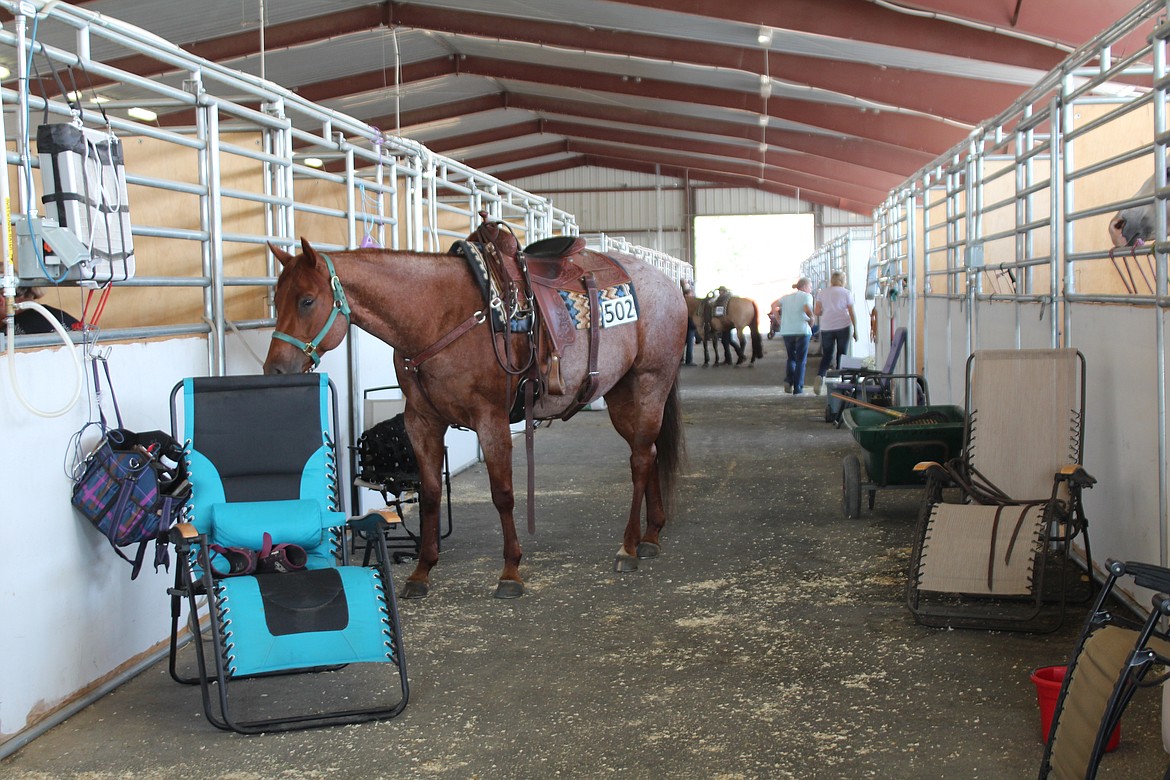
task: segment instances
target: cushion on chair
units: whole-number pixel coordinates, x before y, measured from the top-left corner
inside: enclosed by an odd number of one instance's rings
[[[1037,548],[1044,526],[1044,508],[1040,506],[987,506],[972,504],[936,504],[932,510],[923,544],[918,586],[920,590],[937,592],[1003,596],[1030,595]]]
[[[209,509],[210,526],[197,529],[208,534],[212,542],[227,547],[241,547],[257,551],[263,548],[263,533],[269,533],[274,543],[292,543],[304,548],[309,557],[307,568],[317,568],[327,564],[331,557],[329,528],[344,525],[346,519],[343,513],[323,510],[317,501],[298,499],[292,500],[212,504]]]

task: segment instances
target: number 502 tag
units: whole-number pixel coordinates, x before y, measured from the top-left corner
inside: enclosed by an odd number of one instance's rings
[[[625,296],[620,298],[606,299],[601,300],[601,318],[600,323],[601,327],[609,327],[635,321],[639,318],[633,296]]]

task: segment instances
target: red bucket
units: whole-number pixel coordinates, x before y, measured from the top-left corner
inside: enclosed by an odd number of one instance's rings
[[[1061,687],[1066,672],[1067,666],[1051,666],[1038,668],[1032,672],[1031,679],[1036,688],[1041,720],[1041,736],[1046,740],[1051,731],[1053,718]],[[1120,723],[1117,724],[1106,745],[1105,751],[1110,752],[1116,750],[1120,741]]]

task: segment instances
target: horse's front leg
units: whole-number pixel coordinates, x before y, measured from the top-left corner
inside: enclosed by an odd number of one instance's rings
[[[423,598],[429,593],[429,574],[439,558],[439,525],[445,433],[448,426],[439,423],[420,419],[407,421],[407,428],[419,466],[421,480],[419,496],[420,530],[417,565],[404,584],[402,598]]]
[[[710,365],[710,355],[708,345],[710,338],[710,329],[704,328],[702,335],[702,341],[704,357],[703,367],[706,367]],[[718,360],[718,354],[716,351],[716,360]]]
[[[505,419],[498,423],[480,427],[479,435],[488,474],[493,504],[499,514],[504,545],[503,553],[504,565],[494,596],[498,598],[516,598],[524,593],[524,584],[519,572],[519,565],[522,553],[514,522],[514,502],[512,463],[512,441],[510,429]]]

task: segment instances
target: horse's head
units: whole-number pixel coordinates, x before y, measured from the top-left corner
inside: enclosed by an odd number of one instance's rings
[[[1139,243],[1153,240],[1155,231],[1155,218],[1154,205],[1151,203],[1120,210],[1110,220],[1108,230],[1111,241],[1114,247],[1132,246]],[[1155,180],[1152,176],[1133,197],[1153,198],[1155,189]]]
[[[349,306],[328,255],[316,252],[302,237],[302,254],[294,256],[271,244],[270,249],[283,267],[275,287],[276,326],[263,368],[265,374],[301,373],[312,370],[319,362],[321,354],[338,346],[344,337],[349,320]]]

